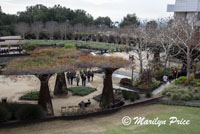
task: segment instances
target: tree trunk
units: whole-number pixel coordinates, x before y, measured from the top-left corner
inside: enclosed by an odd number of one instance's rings
[[[54,115],[53,107],[50,95],[50,93],[48,84],[49,78],[52,76],[48,74],[42,74],[44,75],[39,75],[38,77],[40,80],[41,84],[40,88],[40,92],[39,97],[38,104],[44,108],[44,110],[46,110],[48,114],[53,115]]]
[[[164,65],[164,69],[165,71],[167,67],[168,57],[168,56],[165,57]]]
[[[187,80],[190,85],[190,70],[191,64],[190,66],[191,62],[190,51],[190,46],[188,46],[187,49]]]
[[[140,63],[140,74],[144,73],[143,72],[143,65],[142,52],[138,52],[139,59]],[[140,50],[139,49],[139,51],[140,51]]]
[[[108,108],[112,105],[114,104],[114,96],[113,89],[112,80],[112,76],[113,72],[117,69],[106,68],[104,72],[105,72],[104,84],[103,91],[101,98],[100,107],[107,108]]]
[[[67,88],[65,76],[64,71],[63,73],[59,73],[57,74],[55,86],[54,91],[54,95],[62,95],[63,93],[67,94],[68,93],[66,89],[66,91],[63,90],[63,88]]]

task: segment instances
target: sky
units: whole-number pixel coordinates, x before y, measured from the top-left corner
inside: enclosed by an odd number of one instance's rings
[[[25,10],[27,6],[32,6],[38,4],[42,4],[48,7],[51,7],[55,5],[55,4],[59,4],[68,8],[75,9],[82,9],[86,11],[90,14],[95,18],[99,16],[104,16],[102,17],[109,16],[112,20],[113,21],[121,21],[125,15],[126,16],[129,13],[134,13],[141,19],[145,19],[149,20],[172,16],[174,14],[170,13],[167,13],[167,4],[171,4],[175,3],[175,0],[0,0],[0,5],[2,9],[3,12],[11,14],[15,14],[19,11],[23,11]]]

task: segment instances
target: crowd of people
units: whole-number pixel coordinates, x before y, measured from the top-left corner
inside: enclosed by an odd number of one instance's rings
[[[76,72],[67,72],[66,77],[67,77],[67,81],[69,85],[73,85],[73,81],[75,81],[77,86],[79,86],[80,80],[82,80],[82,86],[86,87],[87,80],[89,81],[87,82],[93,81],[94,76],[94,72],[90,70],[86,71],[88,70],[83,70],[85,71],[79,71],[81,72],[77,74]]]
[[[169,81],[170,82],[173,80],[178,78],[182,76],[186,76],[187,75],[187,71],[185,66],[183,64],[183,66],[180,70],[176,69],[172,69],[172,71],[170,75],[166,74],[163,76],[163,82],[166,83]]]

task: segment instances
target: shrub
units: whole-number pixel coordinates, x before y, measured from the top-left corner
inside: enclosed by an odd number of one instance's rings
[[[38,91],[32,91],[20,97],[20,100],[38,100],[39,98],[39,96],[40,92]]]
[[[25,105],[17,111],[16,115],[18,119],[23,120],[30,120],[43,118],[45,116],[45,112],[44,111],[40,106],[36,105]]]
[[[145,96],[147,97],[145,98],[151,98],[152,96],[152,92],[148,91],[150,92],[146,92]]]
[[[73,95],[84,96],[89,94],[97,90],[95,89],[97,88],[85,87],[79,86],[81,87],[72,87],[67,89],[72,92]]]
[[[127,86],[132,86],[132,82],[131,79],[126,78],[122,78],[120,81],[120,85]]]
[[[65,44],[64,47],[66,49],[72,48],[76,48],[76,46],[72,43],[67,43],[69,44]]]
[[[136,100],[134,96],[131,96],[130,99],[131,102],[134,102]]]
[[[3,122],[8,121],[11,117],[11,113],[3,106],[1,106],[0,109],[0,123]]]
[[[122,93],[125,100],[129,100],[130,99],[131,101],[135,100],[133,101],[140,99],[140,96],[138,92],[134,92],[128,91],[123,90]]]
[[[35,50],[38,46],[34,44],[25,44],[21,47],[27,52],[30,52]]]
[[[122,93],[123,96],[125,100],[129,100],[129,95],[127,91],[123,90]]]
[[[183,77],[179,77],[176,81],[175,79],[175,83],[176,85],[180,84],[184,84],[185,82],[186,80],[187,82],[187,77],[185,76],[181,76]]]

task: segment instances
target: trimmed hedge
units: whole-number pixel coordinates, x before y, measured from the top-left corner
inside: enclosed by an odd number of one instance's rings
[[[13,104],[4,103],[0,103],[0,122],[5,122],[11,120],[26,120],[39,119],[45,117],[45,112],[39,105],[27,104],[19,104],[11,103]]]
[[[72,87],[67,89],[72,92],[73,95],[81,96],[85,96],[97,90],[96,88],[86,87],[81,86],[79,87]]]
[[[133,102],[134,101],[140,99],[140,96],[138,92],[134,92],[128,91],[123,90],[122,93],[123,96],[125,100],[129,100]]]
[[[38,100],[39,98],[39,96],[40,92],[38,91],[32,91],[28,93],[27,93],[19,98],[21,99],[19,100]]]

